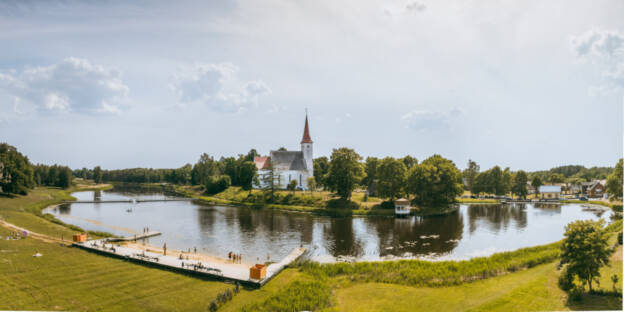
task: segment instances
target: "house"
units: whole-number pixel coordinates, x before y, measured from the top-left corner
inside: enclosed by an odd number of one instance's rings
[[[606,184],[599,180],[594,180],[596,181],[593,181],[587,186],[586,193],[589,197],[602,197],[604,194],[606,190],[605,185]]]
[[[539,192],[542,199],[559,199],[561,196],[561,186],[555,185],[544,185],[539,187]]]
[[[297,180],[297,186],[307,190],[307,178],[313,176],[313,142],[310,135],[307,113],[306,115],[303,136],[301,142],[301,151],[271,151],[269,156],[256,156],[254,160],[260,178],[259,184],[255,187],[265,187],[268,182],[263,180],[263,177],[267,175],[272,167],[273,169],[274,180],[278,188],[285,189],[292,180]]]

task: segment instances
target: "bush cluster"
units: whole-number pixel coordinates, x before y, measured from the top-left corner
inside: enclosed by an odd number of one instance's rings
[[[206,189],[206,193],[211,195],[219,193],[227,189],[231,184],[231,180],[229,176],[225,175],[220,175],[222,176],[210,176],[207,180],[205,187]]]

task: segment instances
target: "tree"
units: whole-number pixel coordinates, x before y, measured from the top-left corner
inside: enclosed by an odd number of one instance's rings
[[[243,190],[249,190],[251,195],[253,183],[257,181],[257,168],[254,162],[250,161],[246,161],[241,164],[239,171],[239,181]]]
[[[402,161],[390,157],[386,157],[380,161],[377,170],[377,190],[380,197],[384,198],[388,198],[392,201],[403,192],[404,184],[405,186],[407,168]]]
[[[509,167],[507,167],[503,170],[502,181],[502,193],[496,195],[502,195],[506,194],[510,192],[513,184],[513,176]]]
[[[0,146],[0,191],[12,194],[19,194],[26,195],[29,189],[32,189],[35,185],[35,181],[33,173],[33,168],[27,157],[18,152],[16,148],[3,142]]]
[[[463,192],[463,186],[461,174],[453,162],[438,155],[433,155],[420,164],[413,167],[409,171],[407,179],[407,192],[415,196],[414,200],[417,204],[428,207],[443,206],[455,202],[455,198]]]
[[[269,194],[270,197],[269,202],[273,202],[275,194],[275,190],[280,186],[275,183],[279,183],[279,181],[275,181],[278,179],[278,175],[275,170],[271,162],[270,161],[267,169],[261,177],[261,179],[263,186],[263,190],[265,194]]]
[[[534,176],[531,182],[532,187],[534,188],[536,196],[537,195],[539,195],[539,187],[543,185],[542,181],[539,176]]]
[[[307,185],[308,189],[312,192],[316,190],[316,182],[315,177],[308,177],[306,180]]]
[[[621,158],[616,165],[614,171],[608,176],[606,185],[607,193],[613,197],[618,198],[622,198],[623,188],[623,163],[624,159]]]
[[[547,181],[552,184],[553,183],[563,183],[565,180],[565,178],[563,174],[557,173],[550,173],[548,176]]]
[[[466,185],[465,185],[467,190],[471,191],[471,193],[479,193],[474,191],[475,180],[480,170],[480,166],[475,162],[471,160],[468,160],[468,164],[466,169],[464,170],[463,175],[464,181]]]
[[[287,190],[294,192],[296,190],[297,184],[298,186],[297,180],[291,180],[287,185]]]
[[[324,187],[325,185],[325,178],[329,170],[329,161],[327,157],[323,156],[317,158],[313,160],[314,173],[314,177],[316,182],[317,187]]]
[[[361,179],[363,174],[363,169],[359,162],[363,158],[352,149],[346,148],[333,149],[331,157],[329,169],[327,176],[326,182],[329,189],[337,193],[342,199],[349,200],[352,192]]]
[[[614,252],[614,249],[610,248],[608,242],[608,234],[603,227],[604,221],[581,220],[571,223],[566,226],[565,237],[561,249],[561,258],[560,265],[567,264],[566,272],[572,276],[576,276],[583,284],[587,283],[589,287],[589,291],[592,292],[592,282],[597,281],[600,276],[600,268],[608,264],[610,255]]]
[[[209,177],[222,174],[220,173],[218,161],[217,163],[214,158],[205,153],[203,153],[197,163],[195,163],[192,169],[191,174],[191,183],[195,185],[205,185]]]
[[[400,159],[400,161],[402,161],[405,166],[407,170],[411,169],[412,167],[418,164],[418,160],[415,158],[409,155],[406,155],[406,156]]]
[[[286,151],[288,150],[284,147],[281,147],[277,150],[280,151]]]
[[[503,172],[499,166],[494,166],[494,167],[490,169],[489,177],[493,187],[493,190],[492,190],[495,195],[504,195],[505,193],[505,186],[504,181]]]
[[[95,183],[98,184],[102,183],[102,170],[100,166],[96,166],[93,170],[93,178]]]
[[[519,170],[515,175],[513,179],[512,193],[522,198],[526,198],[526,197],[528,193],[527,185],[528,177],[525,171]]]
[[[363,178],[361,183],[370,191],[372,186],[375,182],[377,179],[377,170],[379,163],[379,159],[375,157],[367,157],[365,161],[364,169],[365,175],[365,177]]]
[[[61,169],[58,176],[58,181],[57,186],[62,188],[65,189],[69,188],[72,184],[72,172],[70,168],[68,167],[61,167]]]

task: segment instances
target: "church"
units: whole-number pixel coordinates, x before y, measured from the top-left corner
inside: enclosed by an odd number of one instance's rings
[[[313,176],[313,142],[310,135],[307,113],[306,115],[303,136],[301,142],[301,151],[271,151],[269,156],[256,156],[254,160],[260,179],[260,185],[256,185],[262,187],[266,186],[264,181],[260,178],[267,173],[271,165],[273,166],[277,187],[284,190],[292,180],[296,180],[298,188],[304,189],[308,189],[307,182],[307,178]]]

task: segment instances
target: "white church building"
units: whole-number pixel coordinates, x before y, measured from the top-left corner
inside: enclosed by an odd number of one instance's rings
[[[256,156],[254,159],[260,179],[260,187],[265,187],[265,182],[260,178],[266,174],[272,164],[276,182],[278,188],[285,189],[292,180],[296,180],[299,188],[308,189],[307,182],[307,178],[313,176],[313,142],[311,139],[309,131],[308,118],[306,114],[303,136],[301,142],[301,151],[271,151],[269,156]]]

